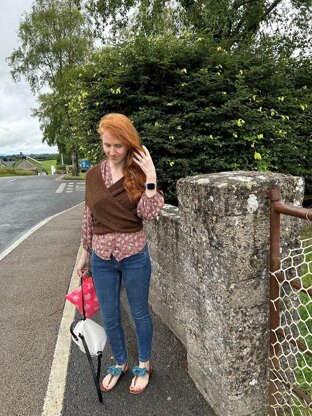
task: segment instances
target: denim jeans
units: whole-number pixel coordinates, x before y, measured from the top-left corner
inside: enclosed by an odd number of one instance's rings
[[[120,295],[121,283],[123,280],[130,308],[132,317],[135,323],[138,347],[139,360],[143,362],[150,360],[153,329],[153,325],[150,313],[148,307],[148,297],[151,272],[151,264],[147,244],[143,249],[136,254],[117,261],[112,255],[109,261],[102,259],[93,252],[91,258],[91,266],[93,278],[101,310],[104,326],[115,359],[118,365],[124,364],[127,360],[127,353],[124,334],[121,321],[120,300]]]

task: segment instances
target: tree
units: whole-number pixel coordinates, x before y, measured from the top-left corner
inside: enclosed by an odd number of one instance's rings
[[[265,26],[269,26],[272,33],[273,32],[287,29],[287,26],[292,28],[297,21],[298,13],[302,18],[305,13],[311,12],[312,0],[221,0],[217,1],[213,0],[180,0],[186,24],[193,26],[197,32],[206,33],[210,33],[215,40],[219,41],[221,40],[226,41],[229,46],[243,42],[244,43],[255,35],[264,30]]]
[[[64,155],[71,154],[72,152],[72,142],[68,140],[70,128],[68,124],[69,120],[66,101],[59,93],[54,91],[54,92],[43,94],[40,95],[39,105],[38,109],[34,109],[32,114],[34,117],[38,117],[40,124],[41,131],[43,132],[43,140],[49,145],[57,145],[59,152]]]
[[[33,114],[39,117],[44,133],[44,140],[51,145],[56,145],[61,148],[66,146],[65,140],[69,141],[69,146],[73,154],[76,170],[78,169],[77,149],[65,98],[68,85],[66,74],[73,66],[78,65],[86,61],[93,48],[93,39],[89,21],[76,6],[72,0],[35,0],[30,13],[25,14],[20,24],[18,35],[20,46],[14,50],[8,59],[13,79],[17,82],[21,77],[25,77],[29,84],[33,93],[38,95],[39,107]],[[43,87],[47,87],[51,92],[39,95]],[[48,118],[52,122],[47,122]]]
[[[158,171],[158,182],[165,195],[167,202],[176,203],[176,181],[182,177],[203,173],[237,170],[269,170],[305,176],[307,193],[312,191],[311,150],[312,82],[312,71],[310,59],[299,57],[291,57],[288,50],[280,51],[279,41],[273,38],[264,38],[259,45],[228,51],[209,38],[187,34],[183,37],[165,36],[135,38],[126,43],[104,48],[93,57],[92,61],[75,70],[72,99],[69,106],[75,114],[76,126],[93,163],[99,161],[102,156],[97,129],[99,119],[107,112],[120,112],[130,116],[153,157]]]
[[[105,43],[114,42],[126,39],[129,35],[129,31],[138,35],[149,35],[162,32],[168,21],[167,14],[172,8],[166,7],[170,2],[166,0],[108,0],[104,1],[100,0],[82,1],[77,0],[81,7],[85,8],[86,12],[90,14],[95,23],[95,35]],[[170,24],[173,25],[172,18]]]
[[[76,1],[86,9],[95,22],[95,32],[106,44],[108,39],[107,27],[110,26],[110,32],[114,34],[114,41],[125,41],[129,36],[129,30],[132,34],[149,35],[162,34],[164,29],[180,35],[186,30],[195,33],[212,37],[217,42],[222,42],[227,48],[254,40],[257,35],[268,30],[272,33],[278,32],[283,33],[291,31],[293,40],[297,38],[298,33],[307,35],[311,26],[311,14],[312,0],[179,0],[91,0],[86,2]]]

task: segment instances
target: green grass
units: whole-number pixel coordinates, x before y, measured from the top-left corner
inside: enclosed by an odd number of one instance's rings
[[[306,409],[300,408],[300,410],[298,409],[294,409],[294,411],[293,415],[296,416],[311,416],[311,412],[307,407]],[[289,416],[291,416],[290,413]],[[299,406],[299,401],[298,404]]]
[[[0,176],[18,176],[33,175],[32,171],[16,169],[14,166],[9,168],[7,167],[2,167],[1,165],[0,170]],[[55,169],[57,168],[57,164],[55,159],[49,159],[51,160],[47,160],[39,161],[42,163],[38,163],[32,160],[28,160],[38,168],[38,172],[42,172],[42,170],[44,170],[49,174],[47,175],[51,175],[51,165],[54,165]],[[70,180],[84,180],[86,175],[86,172],[84,172],[79,174],[79,176],[67,175],[64,176],[63,179]],[[20,163],[16,160],[16,164]]]
[[[71,174],[67,175],[66,175],[61,179],[66,180],[85,180],[86,172],[82,173],[80,173],[79,176],[69,175]]]
[[[299,340],[311,349],[312,341],[311,329],[312,327],[312,305],[311,298],[308,294],[301,292],[300,295],[301,306],[300,304],[299,312],[301,319],[299,323],[299,328],[301,336]],[[298,355],[297,363],[298,367],[295,375],[298,388],[310,397],[312,396],[312,359],[308,354]],[[302,282],[306,288],[311,288],[312,284],[312,247],[304,249],[305,262],[301,267]],[[302,239],[312,238],[312,226],[306,226],[302,231]],[[294,412],[295,416],[308,414],[299,409]],[[309,243],[311,246],[311,241]]]
[[[43,170],[41,169],[45,169],[48,173],[50,176],[51,174],[51,165],[54,165],[55,169],[57,165],[57,164],[56,160],[50,159],[52,160],[46,160],[40,161],[42,164],[31,161],[34,165],[38,167],[39,171],[39,172]]]
[[[0,176],[8,176],[27,175],[31,175],[34,174],[27,170],[16,169],[15,167],[16,165],[17,167],[21,160],[17,160],[13,166],[9,168],[1,166],[0,171]],[[51,160],[47,160],[39,161],[40,163],[35,162],[34,160],[29,160],[29,162],[36,166],[38,168],[38,172],[42,172],[44,170],[49,174],[47,175],[51,175],[51,165],[54,165],[55,169],[56,167],[56,160],[52,159]]]
[[[311,297],[307,294],[299,291],[300,305],[298,309],[300,317],[300,321],[297,323],[300,335],[298,340],[306,345],[311,349],[312,343],[312,337],[311,333],[312,323],[312,306]],[[296,378],[295,386],[309,397],[312,395],[312,359],[307,353],[298,353],[296,357],[295,380]],[[307,246],[312,244],[310,239],[304,248],[302,262],[299,272],[301,280],[305,287],[311,288],[312,284],[312,248]],[[291,412],[285,409],[283,415],[288,416],[292,415],[297,416],[310,416],[311,411],[307,406],[304,401],[299,400],[295,395],[292,395],[293,403]],[[304,240],[312,238],[312,225],[306,225],[301,231],[301,239]]]
[[[17,169],[9,167],[2,167],[1,165],[0,170],[0,176],[30,176],[35,174],[32,171],[26,170]]]
[[[312,225],[306,225],[302,228],[301,233],[302,240],[303,239],[312,238]]]

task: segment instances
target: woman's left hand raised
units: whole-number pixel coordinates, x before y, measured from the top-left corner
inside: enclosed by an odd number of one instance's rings
[[[147,148],[143,145],[142,147],[144,151],[138,150],[135,151],[133,160],[138,164],[144,173],[145,173],[147,182],[156,182],[156,172],[154,164],[149,152]]]

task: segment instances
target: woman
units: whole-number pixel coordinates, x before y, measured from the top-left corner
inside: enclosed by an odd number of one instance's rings
[[[134,377],[129,390],[133,394],[141,393],[147,387],[152,370],[150,362],[153,328],[151,317],[148,308],[148,296],[151,273],[151,267],[146,238],[143,228],[142,220],[151,220],[157,216],[164,203],[164,199],[156,187],[156,171],[151,157],[146,147],[141,145],[139,136],[131,121],[125,115],[112,113],[105,116],[100,120],[98,131],[101,137],[106,159],[89,170],[86,177],[86,187],[85,208],[83,218],[82,245],[82,254],[77,267],[77,273],[79,277],[88,266],[90,253],[92,274],[101,309],[105,329],[117,364],[108,368],[108,373],[101,383],[101,390],[109,392],[128,369],[128,359],[121,319],[120,306],[120,288],[123,281],[135,326],[138,345],[139,364],[133,368]]]

